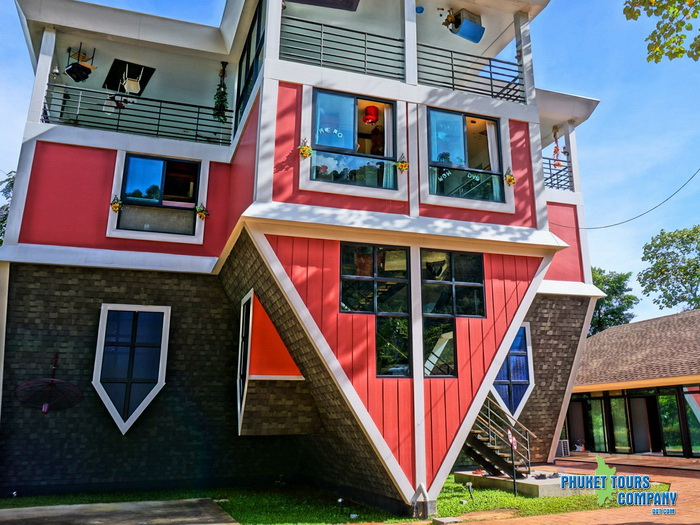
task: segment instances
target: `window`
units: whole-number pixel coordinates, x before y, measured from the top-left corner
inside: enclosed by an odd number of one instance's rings
[[[314,94],[314,105],[312,129],[312,147],[314,151],[312,159],[311,179],[374,188],[397,189],[394,140],[394,120],[395,108],[391,102],[360,98],[352,95],[317,90]]]
[[[341,248],[341,296],[340,311],[346,313],[367,313],[376,315],[376,340],[377,376],[410,376],[410,310],[408,256],[408,249],[400,247],[374,246],[343,244]]]
[[[532,374],[532,356],[529,347],[529,336],[528,325],[520,327],[506,358],[494,381],[494,389],[512,415],[517,418],[534,386]]]
[[[483,255],[475,253],[464,253],[430,250],[421,250],[424,368],[424,376],[456,376],[455,316],[485,317],[483,263]]]
[[[252,20],[241,55],[238,66],[237,77],[237,94],[236,101],[235,122],[236,127],[240,122],[262,66],[265,30],[265,10],[263,0],[260,0]]]
[[[96,358],[92,384],[123,434],[126,432],[165,384],[165,369],[167,354],[170,308],[165,306],[142,306],[103,304],[100,318]]]
[[[252,308],[254,291],[251,289],[244,297],[241,302],[241,308],[239,330],[239,342],[237,386],[239,436],[241,429],[243,412],[245,403],[245,398],[249,367],[250,339],[252,316]]]
[[[501,164],[500,143],[497,120],[460,113],[434,109],[428,109],[429,135],[429,194],[502,203],[505,199]]]
[[[195,209],[197,202],[199,186],[200,166],[198,162],[174,159],[167,159],[130,154],[126,154],[121,196],[124,205],[118,216],[117,229],[187,235],[194,235],[196,214]]]

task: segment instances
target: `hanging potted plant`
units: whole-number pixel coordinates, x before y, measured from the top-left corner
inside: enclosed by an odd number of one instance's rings
[[[227,89],[225,81],[227,62],[221,61],[222,68],[219,74],[220,80],[214,96],[214,102],[213,115],[214,119],[222,123],[227,123],[228,97]]]

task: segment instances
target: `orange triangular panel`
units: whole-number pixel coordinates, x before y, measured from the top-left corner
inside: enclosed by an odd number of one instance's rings
[[[250,353],[250,361],[249,376],[284,376],[297,377],[302,375],[264,308],[257,297],[253,294],[252,323]]]

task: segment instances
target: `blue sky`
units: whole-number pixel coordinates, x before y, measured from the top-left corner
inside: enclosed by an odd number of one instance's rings
[[[685,59],[655,64],[647,62],[645,37],[653,27],[652,21],[627,22],[622,14],[622,0],[553,1],[532,24],[532,34],[536,84],[541,88],[586,96],[602,100],[592,118],[577,130],[582,186],[586,207],[587,226],[594,227],[620,222],[653,207],[680,187],[700,166],[700,97],[698,90],[700,63]],[[699,224],[700,174],[680,193],[662,207],[639,219],[621,226],[588,232],[592,264],[611,271],[633,272],[633,292],[643,300],[635,310],[637,321],[674,312],[660,309],[642,294],[634,276],[646,266],[641,260],[642,245],[662,229],[669,231]],[[0,170],[9,171],[16,168],[33,79],[28,53],[13,2],[4,0],[0,5],[0,44],[4,58],[0,66]],[[224,0],[200,0],[196,2],[176,0],[102,0],[93,3],[218,26]]]

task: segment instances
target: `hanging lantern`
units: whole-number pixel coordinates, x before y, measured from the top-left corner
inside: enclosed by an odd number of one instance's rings
[[[379,114],[379,107],[371,105],[365,108],[365,114],[362,121],[366,124],[376,124],[378,120]]]

